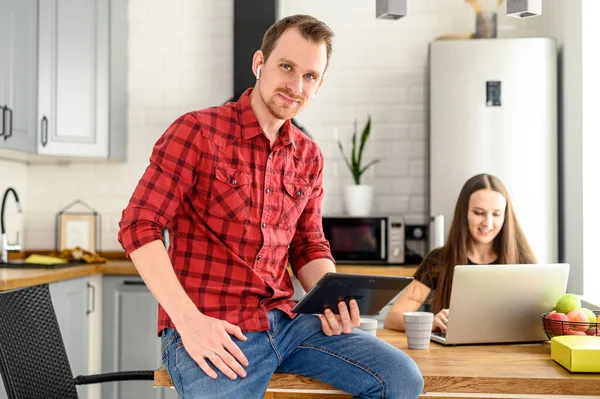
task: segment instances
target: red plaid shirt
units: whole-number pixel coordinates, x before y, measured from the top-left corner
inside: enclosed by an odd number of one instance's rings
[[[176,274],[184,289],[203,314],[236,324],[244,331],[263,331],[269,329],[267,312],[277,307],[291,316],[293,286],[287,268],[288,260],[295,274],[309,261],[320,258],[333,259],[322,229],[321,205],[323,194],[322,184],[323,156],[318,146],[288,121],[284,123],[272,148],[250,105],[249,88],[237,102],[185,114],[176,120],[155,144],[148,166],[136,188],[120,222],[119,240],[128,255],[137,248],[156,240],[162,240],[162,230],[167,225],[171,240],[169,253]],[[174,325],[163,308],[159,306],[158,331]]]

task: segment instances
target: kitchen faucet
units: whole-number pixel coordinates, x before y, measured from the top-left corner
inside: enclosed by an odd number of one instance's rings
[[[18,212],[21,213],[22,209],[18,196],[15,190],[11,187],[8,187],[4,193],[1,207],[0,218],[1,232],[2,248],[1,261],[4,263],[8,263],[8,251],[20,251],[21,247],[19,243],[19,232],[17,232],[17,239],[15,244],[9,244],[7,238],[4,219],[5,213],[5,209],[6,201],[10,192],[12,192],[15,198],[17,204]]]

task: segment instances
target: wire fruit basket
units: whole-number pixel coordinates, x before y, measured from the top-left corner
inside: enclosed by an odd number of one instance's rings
[[[576,322],[559,320],[548,318],[548,316],[551,312],[543,313],[541,317],[544,330],[549,339],[556,336],[569,335],[577,335],[600,336],[600,322]],[[600,314],[600,310],[593,311],[597,318]]]

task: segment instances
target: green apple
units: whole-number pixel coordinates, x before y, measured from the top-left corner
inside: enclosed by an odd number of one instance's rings
[[[577,295],[573,294],[564,294],[557,302],[555,308],[556,312],[568,314],[571,310],[581,309],[581,300]]]
[[[596,321],[596,316],[594,312],[586,308],[582,308],[578,310],[580,310],[584,313],[585,313],[591,323],[595,323]]]

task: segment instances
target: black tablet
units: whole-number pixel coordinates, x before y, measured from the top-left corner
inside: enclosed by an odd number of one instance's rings
[[[361,315],[372,315],[376,314],[413,280],[413,277],[403,277],[368,275],[340,273],[326,273],[301,299],[292,310],[292,312],[313,314],[322,313],[326,308],[330,308],[334,313],[338,313],[337,304],[343,299],[347,304],[350,299],[355,299],[358,303]]]

